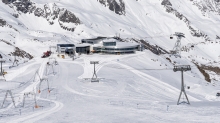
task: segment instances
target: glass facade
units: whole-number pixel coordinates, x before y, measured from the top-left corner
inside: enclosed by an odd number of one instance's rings
[[[116,42],[103,42],[103,45],[106,46],[116,46]]]
[[[76,52],[79,53],[84,53],[88,54],[90,51],[90,47],[89,46],[87,47],[76,47]]]
[[[95,52],[110,53],[129,53],[134,52],[138,50],[138,46],[131,48],[113,48],[99,47],[95,47],[93,48]]]

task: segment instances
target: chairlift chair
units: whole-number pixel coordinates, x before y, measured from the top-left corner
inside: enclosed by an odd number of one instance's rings
[[[217,92],[216,95],[217,96],[219,97],[220,96],[220,92]]]
[[[170,39],[173,39],[173,35],[170,35]]]

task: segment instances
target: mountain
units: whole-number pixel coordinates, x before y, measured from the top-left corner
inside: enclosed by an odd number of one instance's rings
[[[170,40],[168,37],[176,32],[181,32],[185,34],[186,38],[182,40],[182,47],[187,48],[189,53],[182,52],[189,60],[203,64],[210,62],[216,62],[219,58],[219,36],[218,31],[219,27],[218,23],[219,19],[219,1],[213,0],[196,0],[192,1],[188,0],[181,1],[171,0],[154,1],[138,0],[130,0],[126,1],[122,0],[76,0],[72,1],[58,0],[54,1],[48,0],[41,1],[29,0],[2,0],[1,9],[1,32],[2,34],[0,39],[4,40],[2,43],[4,46],[6,41],[12,45],[8,46],[10,50],[1,51],[3,55],[7,57],[8,60],[12,60],[11,54],[15,48],[12,47],[17,47],[25,51],[35,57],[41,55],[50,45],[54,45],[59,42],[80,42],[81,39],[99,36],[111,36],[120,35],[121,38],[126,39],[132,39],[143,40],[150,43],[152,45],[156,45],[168,51],[172,50],[176,40]],[[196,46],[193,48],[190,46]]]
[[[106,37],[118,37],[123,41],[143,43],[144,48],[143,55],[125,56],[120,57],[116,55],[114,58],[109,56],[108,62],[117,60],[127,65],[118,64],[127,69],[132,69],[128,65],[142,69],[172,69],[176,65],[191,65],[192,71],[187,73],[186,83],[193,88],[190,92],[191,96],[194,101],[203,100],[218,100],[211,95],[218,91],[217,84],[220,79],[220,67],[219,63],[220,57],[220,36],[219,32],[220,26],[220,0],[2,0],[0,3],[0,54],[6,61],[7,67],[14,63],[14,54],[18,54],[17,57],[20,63],[37,60],[45,51],[49,50],[49,46],[55,46],[59,43],[80,43],[81,39],[94,38],[99,36]],[[168,88],[165,95],[170,99],[168,92],[180,87],[175,83],[179,78],[173,71],[169,72],[146,72],[143,75],[140,71],[132,70],[130,71],[141,78],[148,78],[152,85],[148,88],[156,93],[158,92],[153,89],[158,87],[160,91],[164,90],[161,86],[152,82],[157,78],[157,82]],[[186,37],[181,39],[181,58],[170,55],[177,40],[175,32],[182,32]],[[83,64],[85,70],[87,70],[88,64],[88,59],[84,58],[84,64],[80,62],[76,64]],[[138,89],[129,84],[125,87],[138,92]],[[161,96],[162,92],[158,94],[155,100],[161,98],[168,101]],[[143,87],[137,86],[143,90],[149,87],[145,84]],[[91,89],[90,92],[99,93],[99,89],[95,90]],[[93,60],[97,57],[95,53],[94,57],[88,58]],[[161,54],[156,51],[160,48]],[[108,80],[113,83],[117,80]],[[106,60],[100,56],[102,61]],[[151,95],[150,91],[146,93]],[[207,88],[206,85],[212,86]],[[70,89],[65,86],[66,90]],[[109,76],[113,76],[112,72]],[[118,71],[111,70],[117,73]],[[145,90],[140,93],[145,93]],[[126,75],[132,75],[131,73]]]

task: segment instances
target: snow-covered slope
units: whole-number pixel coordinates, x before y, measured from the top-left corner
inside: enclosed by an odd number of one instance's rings
[[[3,68],[9,73],[5,78],[9,80],[28,81],[29,76],[33,76],[36,70],[40,71],[43,77],[46,60],[38,59],[50,46],[54,46],[58,43],[79,43],[81,39],[102,36],[111,37],[116,35],[127,41],[141,41],[151,47],[158,46],[166,51],[166,54],[158,55],[149,48],[140,53],[122,56],[115,56],[109,55],[107,60],[105,56],[97,54],[91,56],[83,55],[73,64],[71,60],[59,60],[61,66],[56,68],[58,72],[54,78],[50,77],[50,81],[54,81],[54,90],[51,95],[58,94],[58,100],[49,99],[40,94],[36,97],[48,110],[32,114],[25,118],[8,118],[13,121],[20,121],[33,122],[43,118],[42,114],[46,114],[45,117],[51,115],[50,117],[56,116],[65,117],[65,112],[67,116],[73,114],[68,109],[63,107],[72,105],[67,101],[74,101],[75,105],[71,107],[81,114],[91,115],[93,112],[87,110],[94,110],[97,117],[93,114],[90,118],[95,118],[94,122],[103,122],[108,120],[102,119],[109,117],[108,122],[144,122],[149,121],[154,122],[162,118],[164,122],[174,122],[163,116],[164,112],[157,109],[169,105],[173,105],[177,98],[179,93],[179,87],[180,73],[174,73],[172,69],[174,65],[180,65],[184,64],[191,65],[192,71],[186,73],[186,85],[192,87],[188,90],[190,100],[197,104],[205,107],[209,104],[205,101],[214,101],[210,108],[215,109],[216,101],[220,100],[214,96],[218,91],[219,87],[220,73],[219,62],[220,54],[219,15],[220,2],[217,0],[2,0],[0,3],[0,53],[7,62]],[[94,69],[90,66],[89,61],[99,59],[101,64],[98,68],[100,75],[106,78],[101,85],[97,83],[93,85],[83,81],[82,78],[88,78],[93,74],[88,71]],[[177,59],[167,53],[173,48],[177,38],[170,40],[170,36],[176,32],[181,32],[185,34],[185,38],[181,39],[182,51],[182,57]],[[37,87],[39,83],[29,83],[15,89],[17,105],[20,106],[20,98],[22,90],[31,90]],[[182,119],[181,115],[186,113],[186,107],[180,107],[185,111],[175,114],[179,109],[173,106],[172,115],[177,115],[177,119],[186,122],[193,121],[192,116],[187,120]],[[14,58],[13,56],[14,52],[22,54],[17,58],[22,65],[9,71],[8,67],[13,63]],[[73,119],[59,120],[57,122],[65,121],[70,122],[74,119],[78,122],[88,122],[91,120],[77,114]],[[194,111],[195,107],[190,107],[191,115],[197,115],[195,122],[202,122],[200,111],[204,108]],[[139,118],[145,114],[153,116],[145,111],[151,110],[155,118],[135,120],[135,118]],[[114,119],[115,115],[111,111],[116,110],[120,113],[126,113],[127,108],[131,118],[125,115],[120,115],[119,118]],[[0,111],[6,113],[10,112],[15,113],[10,104],[7,110]],[[148,69],[167,69],[164,71],[148,71]],[[73,95],[73,99],[61,99],[63,96],[67,97]],[[218,121],[218,115],[211,115],[214,117],[213,122]],[[95,106],[96,99],[101,102],[97,103],[102,107]],[[22,64],[25,60],[30,60],[29,63]],[[69,64],[71,69],[76,69],[74,72],[68,69]],[[90,109],[79,110],[84,106]],[[102,108],[110,112],[103,113]],[[26,115],[30,112],[30,109],[24,109],[28,112]],[[61,80],[66,82],[60,85]],[[8,117],[3,117],[5,122]],[[145,106],[144,103],[145,103],[151,106]],[[59,114],[52,114],[57,111]],[[135,115],[136,110],[139,115]],[[217,108],[214,112],[218,113]],[[109,107],[106,103],[112,105]],[[86,104],[87,101],[92,103]],[[42,121],[51,119],[47,118]],[[70,82],[74,79],[74,83]],[[49,104],[48,100],[52,100]],[[152,104],[150,100],[154,101]],[[56,120],[49,120],[52,122]],[[144,110],[143,112],[138,109]]]
[[[128,40],[132,38],[139,40],[142,39],[152,45],[157,45],[168,51],[172,50],[176,40],[170,40],[168,37],[176,32],[182,32],[186,35],[186,39],[182,39],[182,46],[190,53],[183,53],[189,60],[205,64],[205,63],[217,61],[219,58],[218,47],[219,45],[218,26],[219,15],[215,14],[219,5],[217,1],[210,0],[204,1],[194,1],[186,0],[182,1],[172,0],[158,0],[154,1],[138,0],[137,1],[133,0],[101,0],[97,1],[93,0],[76,0],[72,1],[64,0],[57,0],[53,1],[49,0],[41,0],[13,1],[3,0],[1,5],[1,20],[6,23],[2,25],[1,32],[2,34],[0,39],[2,39],[14,45],[36,57],[41,55],[43,51],[47,50],[50,45],[54,45],[61,42],[80,42],[81,39],[99,36],[111,36],[120,35],[120,37]],[[13,51],[13,47],[7,51],[0,51],[6,55]],[[209,6],[204,12],[201,6]],[[197,57],[207,59],[202,61],[193,57]],[[212,47],[213,42],[216,48]],[[195,45],[195,49],[190,47]],[[207,11],[207,15],[203,13]]]

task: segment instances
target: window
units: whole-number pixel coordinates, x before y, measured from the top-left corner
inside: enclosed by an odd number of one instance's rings
[[[106,46],[116,46],[116,42],[104,42],[103,45]]]

